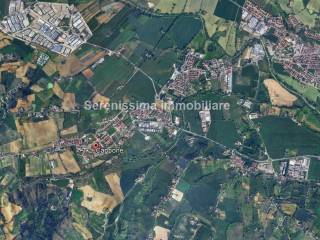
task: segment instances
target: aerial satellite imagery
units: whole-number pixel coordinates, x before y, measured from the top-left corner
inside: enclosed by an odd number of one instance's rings
[[[0,240],[320,240],[320,0],[40,0],[0,0],[0,145]]]

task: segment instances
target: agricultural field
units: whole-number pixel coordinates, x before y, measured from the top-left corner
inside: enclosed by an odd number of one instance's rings
[[[317,13],[319,13],[319,1],[309,0],[306,6],[303,0],[294,0],[289,6],[289,2],[288,0],[284,0],[282,1],[278,1],[279,4],[282,10],[288,14],[295,14],[300,21],[307,26],[311,28],[315,27],[317,17]]]
[[[201,23],[200,19],[193,16],[164,16],[160,17],[144,15],[138,15],[131,12],[128,9],[124,8],[119,14],[108,23],[102,26],[96,31],[98,36],[105,35],[107,34],[108,38],[97,38],[93,37],[90,41],[95,44],[113,49],[116,49],[124,43],[128,46],[128,42],[138,40],[142,43],[149,45],[151,49],[159,47],[163,49],[175,47],[182,49],[188,44],[199,31],[201,27]],[[118,15],[124,15],[121,21],[116,22]],[[184,26],[188,26],[187,30]]]
[[[312,28],[315,26],[317,15],[315,14],[311,14],[306,6],[304,6],[303,1],[299,0],[294,0],[292,8],[298,19],[300,19],[300,21],[311,28]]]
[[[130,18],[130,24],[135,28],[140,40],[152,46],[156,46],[157,43],[162,39],[163,35],[163,33],[166,33],[170,28],[173,23],[175,18],[173,17],[151,17],[144,15],[141,16],[137,18],[134,17],[134,16]]]
[[[94,71],[94,75],[91,81],[96,91],[97,91],[103,95],[109,97],[113,96],[118,88],[127,82],[132,75],[134,70],[132,66],[127,62],[119,57],[107,57],[103,63],[97,66]]]
[[[241,19],[242,9],[235,4],[231,1],[227,0],[219,0],[214,12],[214,15],[225,19],[228,20],[234,21],[238,21]],[[243,5],[245,1],[243,0],[236,0],[235,3],[236,1],[239,5],[243,6]]]
[[[305,127],[301,127],[296,124],[290,119],[286,118],[269,117],[265,117],[256,121],[260,126],[260,133],[266,146],[268,153],[271,158],[278,158],[285,157],[288,153],[293,152],[297,153],[299,155],[308,155],[319,154],[320,152],[319,143],[320,145],[320,135],[317,134]]]
[[[236,52],[236,29],[235,25],[231,22],[229,22],[228,26],[225,32],[226,35],[219,38],[218,42],[220,45],[228,55],[233,56]]]
[[[180,16],[182,17],[178,17],[168,32],[166,36],[170,38],[172,41],[174,45],[181,49],[185,48],[197,34],[201,29],[201,20],[198,18],[191,16]],[[189,26],[186,29],[185,26]]]
[[[152,103],[154,102],[155,92],[152,83],[149,78],[148,78],[143,74],[140,72],[138,72],[124,84],[124,87],[110,100],[126,100],[130,99],[133,101],[137,101],[145,103]]]
[[[133,9],[127,5],[120,11],[120,12],[107,23],[103,24],[96,30],[94,36],[88,41],[91,43],[104,47],[108,47],[111,42],[119,35],[122,26],[126,26],[124,25],[127,24],[128,20],[128,16],[132,13]]]
[[[156,11],[160,11],[162,13],[179,13],[184,12],[185,7],[187,0],[161,0],[153,7]]]
[[[207,33],[209,37],[212,37],[216,31],[217,27],[218,27],[216,23],[218,22],[220,18],[212,14],[207,13],[203,15],[203,17],[205,21],[205,26]]]
[[[149,7],[153,9],[162,13],[191,13],[195,13],[203,11],[212,14],[218,1],[219,0],[151,0],[151,6],[149,3]]]
[[[277,82],[273,79],[265,79],[263,82],[263,83],[266,87],[268,90],[269,96],[271,100],[272,105],[277,106],[285,106],[289,107],[292,106],[297,99],[297,97],[290,93]]]
[[[316,0],[310,0],[308,4],[307,3],[307,7],[309,11],[311,14],[316,13],[320,13],[320,2]]]
[[[206,29],[210,38],[214,34],[216,27],[216,23],[220,18],[213,14],[217,5],[219,1],[217,0],[160,0],[156,0],[151,8],[162,13],[170,13],[174,14],[183,13],[201,13],[201,15],[204,20]]]
[[[312,158],[311,157],[311,162],[309,167],[308,178],[308,179],[319,182],[320,180],[320,161],[318,159]]]
[[[161,86],[163,86],[170,78],[173,72],[173,65],[179,62],[179,61],[176,54],[170,51],[164,51],[160,53],[160,55],[155,57],[155,58],[145,62],[142,66],[142,69],[147,73]]]
[[[85,77],[81,74],[79,74],[72,78],[62,82],[60,85],[63,91],[66,92],[73,93],[75,94],[75,98],[77,103],[82,104],[91,97],[94,91],[94,90]]]
[[[320,5],[317,0],[250,0],[274,16],[283,16],[285,30],[270,29],[267,35],[252,34],[240,21],[244,0],[130,0],[121,2],[110,0],[94,1],[80,0],[76,2],[94,34],[88,42],[66,57],[47,52],[48,60],[40,48],[34,49],[16,40],[0,50],[0,143],[0,239],[194,239],[198,240],[219,239],[319,239],[320,235],[320,156],[320,92],[312,86],[306,86],[289,77],[281,64],[290,62],[295,51],[291,46],[297,43],[306,46],[298,54],[315,50],[311,39],[289,26],[288,15],[295,15],[314,32],[319,22]],[[99,109],[99,103],[106,104],[122,104],[123,109]],[[306,160],[292,172],[292,162],[307,157],[311,158],[310,167]],[[172,111],[159,107],[161,103],[174,107]],[[280,42],[281,33],[286,33],[286,41]],[[143,109],[136,103],[150,103]],[[291,164],[284,170],[283,163]],[[310,55],[313,62],[317,56]],[[304,97],[311,103],[306,104]]]
[[[236,127],[234,122],[229,120],[214,120],[207,135],[209,138],[221,143],[230,148],[234,148],[235,144],[235,142],[240,139],[239,138]]]
[[[226,98],[222,98],[218,96],[211,93],[206,93],[200,95],[196,97],[190,97],[185,100],[185,102],[193,102],[194,100],[201,101],[209,101],[217,103],[221,102],[225,103],[226,102],[230,103],[231,107],[230,111],[214,110],[211,111],[211,124],[208,132],[206,135],[209,138],[215,141],[219,142],[228,147],[234,147],[235,142],[237,141],[239,137],[236,129],[235,120],[238,120],[234,113],[237,111],[234,107],[235,103],[230,99]],[[205,135],[202,131],[200,118],[199,111],[192,110],[194,111],[184,111],[183,113],[184,121],[186,125],[186,128],[196,133],[201,135]],[[233,115],[233,120],[229,120],[229,115]]]
[[[236,75],[235,76],[234,93],[239,93],[245,96],[254,97],[257,84],[259,76],[259,72],[258,68],[254,65],[248,65],[241,69],[242,70],[240,74]]]

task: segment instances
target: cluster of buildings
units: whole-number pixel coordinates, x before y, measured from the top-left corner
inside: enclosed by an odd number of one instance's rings
[[[196,80],[200,80],[200,77],[204,77],[207,83],[211,83],[210,80],[215,80],[219,81],[221,89],[224,93],[229,94],[232,92],[233,82],[233,68],[232,64],[228,61],[223,59],[213,59],[204,61],[202,55],[198,53],[191,49],[187,54],[184,62],[179,71],[176,66],[174,66],[175,70],[165,90],[172,90],[174,95],[183,97],[192,94],[194,89],[191,84]],[[198,59],[202,64],[196,67]]]
[[[310,163],[311,161],[309,157],[297,157],[291,159],[288,161],[281,161],[279,171],[280,169],[279,175],[279,179],[285,179],[285,178],[297,180],[308,180],[308,175]],[[234,154],[230,156],[230,164],[234,167],[240,169],[242,172],[247,173],[258,172],[262,172],[269,175],[274,175],[275,171],[271,162],[264,162],[260,163],[254,162],[250,166],[246,166],[244,160],[239,156]]]
[[[249,1],[246,1],[244,6],[242,7],[246,10],[243,10],[242,15],[240,26],[242,29],[256,36],[260,36],[266,33],[269,29],[268,25],[265,22],[265,18],[269,17],[270,15],[265,11],[260,8]]]
[[[237,101],[237,105],[241,106],[248,111],[250,111],[252,107],[253,103],[253,102],[248,99],[244,100],[246,99],[240,99]]]
[[[305,36],[311,39],[318,41],[320,41],[320,34],[318,33],[313,32],[309,31],[305,31],[304,34]]]
[[[85,137],[87,143],[76,147],[77,155],[81,156],[84,162],[94,164],[96,160],[96,157],[106,155],[113,153],[121,153],[123,150],[119,147],[124,145],[126,141],[132,137],[134,133],[132,127],[124,123],[125,114],[119,117],[117,116],[112,119],[105,119],[98,123],[99,126],[94,134],[89,135]]]
[[[244,55],[243,59],[247,60],[251,60],[249,61],[256,63],[264,58],[265,54],[265,52],[261,44],[254,44],[254,46],[252,47],[247,48]]]
[[[283,19],[281,16],[273,17],[258,6],[247,0],[244,6],[245,9],[242,14],[242,20],[241,25],[244,30],[251,33],[256,36],[260,36],[270,32],[278,41],[270,41],[268,45],[268,49],[271,55],[273,55],[275,60],[282,64],[284,68],[290,75],[304,84],[307,84],[319,88],[320,86],[320,56],[319,58],[320,47],[317,45],[314,46],[307,42],[304,42],[297,33],[291,32],[288,31]],[[297,32],[304,31],[304,35],[316,40],[320,39],[320,36],[305,29],[301,21],[291,14],[288,18],[287,25],[292,28]],[[262,49],[257,46],[256,53],[261,52],[262,57]]]
[[[160,109],[153,109],[141,108],[130,112],[131,118],[135,119],[138,130],[144,133],[160,133],[162,132],[164,127],[167,127],[172,125],[172,117],[170,113],[166,111],[164,111]]]
[[[9,53],[7,54],[0,54],[0,63],[7,62],[14,62],[19,60],[19,56],[18,58],[15,54]]]
[[[288,26],[292,28],[296,31],[297,31],[297,32],[302,30],[303,26],[303,23],[294,15],[289,15],[288,19],[287,17],[288,22]]]
[[[284,68],[289,74],[291,76],[296,79],[298,79],[301,83],[310,85],[315,87],[320,88],[320,80],[319,76],[317,76],[320,72],[320,68],[318,68],[316,69],[317,75],[314,74],[307,70],[309,69],[307,68],[297,64],[293,64],[295,63],[290,61],[286,60],[288,61],[282,61]],[[319,58],[317,55],[316,58]]]
[[[171,78],[167,88],[173,91],[176,96],[187,96],[190,92],[192,84],[192,82],[200,78],[201,75],[205,74],[205,71],[195,66],[197,55],[194,51],[189,51],[182,66],[181,67],[180,72],[175,66],[175,70]]]
[[[210,76],[210,79],[219,81],[221,85],[221,89],[226,93],[229,94],[232,92],[233,80],[233,70],[232,63],[231,65],[228,61],[221,59],[214,59],[203,62],[203,66],[205,70],[209,73],[207,76]]]
[[[291,14],[288,18],[288,25],[292,28],[297,32],[301,32],[303,31],[304,36],[311,39],[318,41],[320,41],[320,34],[309,30],[305,28],[303,24],[296,16],[292,15]]]
[[[81,15],[73,5],[58,3],[40,2],[36,2],[27,7],[25,6],[23,1],[19,0],[11,0],[9,6],[9,14],[0,23],[0,29],[10,36],[21,40],[34,47],[41,47],[62,55],[67,56],[85,42],[92,36],[92,32]]]
[[[49,58],[49,56],[47,54],[43,53],[41,53],[37,60],[37,64],[41,66],[43,66],[48,62]]]
[[[207,133],[210,127],[211,123],[211,116],[210,111],[209,109],[205,109],[199,112],[199,113],[201,121],[201,126],[204,133]]]
[[[74,138],[70,138],[60,139],[54,144],[54,148],[58,149],[71,147],[74,146],[79,146],[85,143],[84,139],[80,138],[76,138],[78,137]]]
[[[319,88],[320,86],[320,57],[319,55],[320,51],[320,47],[317,45],[312,45],[308,43],[303,42],[298,35],[288,33],[285,35],[284,30],[279,29],[274,33],[279,35],[278,38],[280,39],[278,43],[271,46],[274,57],[278,62],[282,64],[287,73],[294,78],[300,81],[301,83],[313,86]]]
[[[304,157],[300,157],[302,158],[298,158],[292,159],[288,162],[290,163],[285,162],[281,162],[280,167],[280,171],[283,176],[287,176],[290,178],[298,180],[307,180],[308,178],[308,174],[310,163],[310,158]]]
[[[139,121],[138,124],[138,128],[141,132],[150,133],[161,133],[163,129],[164,125],[162,122],[152,121]]]

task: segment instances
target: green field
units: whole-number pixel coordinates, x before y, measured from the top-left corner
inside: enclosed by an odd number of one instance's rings
[[[304,24],[312,28],[313,27],[314,27],[316,22],[317,14],[311,14],[308,9],[308,8],[305,7],[302,0],[294,0],[292,8],[298,19]]]
[[[76,98],[76,102],[80,104],[82,104],[87,100],[89,100],[94,90],[92,88],[83,75],[78,75],[70,79],[68,79],[62,82],[60,85],[64,92],[70,93],[74,93]]]
[[[308,9],[310,13],[315,13],[313,12],[320,13],[320,2],[317,0],[310,0],[307,6]]]
[[[151,17],[144,15],[142,15],[137,18],[133,17],[130,17],[130,24],[133,25],[141,41],[143,41],[153,46],[156,46],[157,44],[163,36],[163,34],[167,32],[171,26],[175,18],[170,16],[168,17]]]
[[[218,2],[218,0],[202,0],[201,5],[201,10],[202,10],[210,14],[213,14],[214,11]]]
[[[6,16],[7,12],[8,6],[9,1],[7,0],[1,0],[0,2],[2,6],[0,10],[0,16],[1,18],[5,16]]]
[[[236,76],[235,81],[234,88],[234,92],[239,93],[245,96],[250,97],[254,97],[259,75],[258,68],[254,65],[247,65],[242,69],[241,74],[240,76]]]
[[[316,159],[312,158],[310,163],[308,175],[308,179],[313,180],[319,182],[320,180],[320,160],[318,159]]]
[[[233,148],[235,143],[239,138],[238,134],[237,133],[236,127],[233,121],[229,121],[218,120],[214,121],[213,121],[208,133],[207,136],[208,137],[230,148]]]
[[[200,11],[204,11],[208,13],[213,14],[216,5],[218,1],[219,0],[151,0],[150,2],[154,3],[156,5],[152,8],[162,13],[196,13]]]
[[[166,36],[173,41],[174,45],[181,49],[185,48],[197,34],[200,31],[201,27],[201,20],[198,18],[191,16],[185,16],[181,15],[183,16],[178,17],[168,32]]]
[[[315,131],[320,132],[320,115],[314,112],[310,109],[306,107],[297,112],[297,120],[305,124],[306,126]]]
[[[185,12],[190,13],[194,13],[199,12],[201,8],[202,0],[188,0],[186,4],[185,11]]]
[[[227,20],[235,21],[239,21],[241,18],[241,9],[235,4],[231,1],[227,0],[219,0],[214,12],[214,15],[223,18]],[[242,6],[244,4],[245,0],[235,0],[238,4]]]
[[[125,27],[129,20],[128,18],[133,9],[127,5],[120,12],[107,23],[102,25],[95,31],[94,32],[93,37],[88,41],[91,43],[99,45],[105,47],[109,47],[109,45],[120,33],[121,29]]]
[[[190,97],[185,100],[186,103],[195,101],[199,102],[204,101],[210,101],[215,103],[224,102],[222,103],[228,102],[231,106],[230,111],[226,111],[226,115],[222,110],[211,110],[211,124],[208,132],[207,137],[215,141],[219,142],[228,147],[234,147],[234,143],[238,140],[238,136],[235,123],[233,120],[228,120],[231,115],[235,120],[237,117],[237,109],[234,109],[234,105],[231,99],[227,98],[222,98],[218,95],[211,93],[206,93],[200,95],[196,97]],[[201,122],[199,114],[199,111],[193,110],[186,110],[183,112],[184,120],[186,126],[189,130],[201,135],[204,135],[203,131],[201,127]]]
[[[172,51],[164,51],[158,56],[157,57],[150,60],[145,61],[142,66],[142,69],[154,79],[160,85],[164,85],[170,78],[173,72],[173,64],[178,63],[178,59],[177,54]]]
[[[313,102],[316,102],[319,97],[320,99],[320,92],[315,88],[311,86],[301,84],[301,83],[294,79],[289,76],[281,74],[278,74],[278,75],[282,81],[299,93],[306,97],[309,100]]]
[[[120,100],[125,98],[126,99],[128,98],[137,101],[143,102],[150,103],[154,102],[154,98],[155,94],[152,83],[151,82],[145,75],[139,72],[137,72],[132,78],[129,82],[127,82],[123,88],[115,95],[113,100]]]
[[[260,126],[260,133],[263,139],[270,157],[275,158],[280,158],[286,156],[286,153],[294,151],[297,155],[320,154],[320,135],[313,132],[305,127],[300,127],[294,123],[291,119],[287,118],[268,117],[264,117],[256,121]]]
[[[189,47],[193,48],[198,52],[204,52],[205,45],[206,41],[206,35],[204,31],[200,31],[194,38],[189,45]]]
[[[23,42],[19,40],[15,39],[11,42],[11,44],[1,49],[0,48],[0,53],[3,54],[15,54],[21,57],[24,61],[30,60],[30,56],[32,55],[34,49],[27,45]]]
[[[129,79],[133,72],[133,67],[126,62],[126,61],[121,58],[117,57],[106,57],[105,61],[102,64],[98,65],[94,71],[94,75],[91,81],[92,81],[96,91],[110,97],[114,95],[117,88],[125,83]]]
[[[157,4],[156,2],[158,1],[153,1],[151,2],[155,2],[156,4],[154,8],[162,13],[180,13],[184,11],[184,8],[187,0],[160,0]]]
[[[225,24],[229,26],[228,27],[226,31],[226,35],[219,38],[218,42],[228,55],[233,56],[236,52],[236,26],[232,23],[228,23],[230,24]]]

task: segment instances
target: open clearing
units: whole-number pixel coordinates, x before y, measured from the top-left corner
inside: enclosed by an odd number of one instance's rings
[[[316,12],[319,13],[320,11],[320,1],[318,0],[310,0],[307,6],[307,7],[311,14],[312,13]]]
[[[264,79],[264,84],[268,90],[269,95],[271,100],[272,105],[282,107],[280,106],[284,106],[291,107],[297,99],[298,98],[289,92],[284,88],[276,81],[273,79],[266,79],[265,81]]]
[[[217,22],[221,19],[220,18],[210,13],[207,13],[203,15],[203,17],[205,21],[205,27],[209,37],[212,37],[216,31],[218,27],[218,26]]]
[[[38,122],[27,122],[20,124],[16,121],[16,126],[19,133],[23,136],[23,140],[24,146],[28,147],[29,148],[40,148],[48,145],[51,144],[57,140],[58,136],[58,129],[56,124],[54,120],[52,119],[48,119],[50,120],[46,120]]]
[[[57,69],[56,64],[52,61],[50,60],[44,65],[43,70],[48,76],[52,76],[55,72],[56,74]]]
[[[255,120],[260,126],[260,132],[262,137],[264,141],[268,152],[271,158],[280,158],[286,156],[291,156],[290,153],[294,152],[298,155],[315,155],[320,153],[320,136],[314,132],[305,127],[300,127],[289,118],[285,118],[268,116]]]
[[[89,185],[84,186],[79,189],[82,190],[84,194],[84,198],[82,202],[81,201],[81,205],[91,211],[93,211],[99,214],[101,214],[105,212],[106,211],[111,212],[119,203],[123,201],[124,197],[120,184],[120,180],[119,176],[115,173],[111,173],[107,175],[106,174],[105,178],[109,185],[111,190],[112,190],[113,195],[103,193],[95,190]]]
[[[155,9],[159,9],[161,13],[179,13],[183,12],[186,2],[186,0],[161,0],[155,7]]]
[[[186,5],[185,12],[195,13],[200,11],[202,1],[200,0],[188,0],[187,4]]]
[[[79,58],[73,54],[72,54],[66,58],[61,57],[61,56],[57,57],[56,62],[57,62],[56,66],[57,70],[62,77],[66,77],[73,76],[79,73],[93,64],[106,55],[106,51],[94,51],[90,50],[90,51],[80,58]]]
[[[0,220],[0,224],[4,224],[3,227],[3,231],[6,235],[6,238],[4,239],[14,239],[16,238],[12,235],[14,224],[14,216],[18,215],[22,210],[22,206],[21,208],[20,206],[10,202],[9,199],[8,195],[5,193],[1,196],[1,203],[0,212],[3,217],[3,220],[4,221]]]
[[[295,212],[297,208],[297,205],[293,203],[283,203],[279,206],[281,206],[281,210],[286,214],[292,216]]]
[[[83,198],[84,198],[82,202],[81,201],[81,205],[91,211],[93,211],[99,214],[103,214],[106,210],[111,211],[117,206],[117,202],[115,198],[110,195],[100,192],[95,191],[90,185],[87,185],[80,188],[80,190],[82,190],[84,195]]]
[[[75,109],[75,103],[76,105],[75,98],[75,94],[73,93],[65,93],[63,99],[62,105],[62,109],[66,112],[69,112]]]
[[[68,173],[75,173],[80,172],[80,168],[71,151],[67,150],[61,154],[59,154],[59,156],[64,166]]]
[[[124,197],[120,184],[120,180],[119,176],[115,173],[112,173],[107,175],[106,174],[105,178],[109,185],[114,195],[114,196],[118,202],[119,202],[123,201]]]
[[[294,0],[293,3],[292,7],[294,12],[299,20],[304,24],[312,28],[313,27],[315,26],[316,22],[316,18],[317,18],[316,14],[311,14],[308,9],[309,8],[305,8],[305,7],[302,0]]]
[[[225,50],[228,55],[233,56],[236,52],[236,29],[235,25],[231,22],[229,22],[229,26],[227,30],[226,28],[226,36],[221,36],[218,41],[218,42],[223,49]],[[219,31],[222,30],[221,27],[225,27],[227,25],[220,25],[218,29]]]
[[[17,140],[15,140],[11,142],[0,146],[0,151],[2,152],[19,153],[22,147],[21,144],[21,140],[19,139]]]

